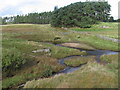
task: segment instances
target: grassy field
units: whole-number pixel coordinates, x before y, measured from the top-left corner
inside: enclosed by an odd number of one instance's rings
[[[97,62],[91,61],[93,62],[90,62],[86,65],[77,71],[73,72],[74,73],[66,74],[56,75],[55,77],[43,79],[35,80],[30,81],[25,84],[24,88],[118,88],[118,73],[117,69],[111,69],[109,66],[108,68],[109,64],[106,65],[106,66],[95,63]]]
[[[57,75],[54,77],[44,79],[34,80],[30,81],[25,84],[24,88],[97,88],[95,87],[100,88],[118,88],[118,69],[120,69],[118,66],[118,54],[114,54],[116,55],[105,55],[101,56],[101,60],[109,62],[109,63],[105,64],[107,65],[102,65],[97,63],[93,60],[89,61],[88,64],[81,68],[79,70],[69,74],[63,74]]]
[[[93,25],[92,28],[88,29],[84,29],[86,30],[79,28],[75,27],[77,28],[72,28],[72,30],[79,31],[84,31],[92,34],[98,34],[102,35],[113,38],[120,39],[118,35],[119,34],[118,31],[118,23],[111,23],[113,22],[109,23],[102,23],[104,22],[101,23],[97,25]],[[91,32],[92,30],[92,33]]]
[[[80,51],[79,50],[67,47],[63,47],[57,46],[54,44],[73,43],[78,43],[79,45],[75,47],[86,49],[101,49],[108,50],[119,51],[118,47],[118,43],[107,40],[104,40],[95,36],[97,34],[105,35],[105,36],[119,39],[118,34],[118,32],[117,23],[100,23],[99,25],[95,25],[91,28],[87,29],[75,28],[69,28],[66,30],[59,28],[54,28],[49,25],[29,24],[21,24],[3,25],[3,31],[2,29],[3,38],[2,42],[3,48],[3,57],[2,61],[3,69],[3,88],[14,87],[33,79],[49,77],[50,76],[54,73],[64,69],[66,67],[65,66],[58,64],[58,60],[65,57],[72,55],[86,55],[86,52]],[[116,75],[113,74],[116,72],[109,72],[109,67],[96,64],[97,63],[91,63],[89,62],[81,72],[81,69],[73,73],[67,75],[63,75],[52,77],[55,78],[55,82],[53,78],[44,79],[39,81],[44,83],[37,84],[42,87],[79,87],[79,85],[78,85],[67,83],[77,79],[78,76],[79,78],[78,80],[82,78],[83,81],[80,81],[80,83],[81,84],[88,84],[87,79],[86,77],[93,76],[91,75],[96,74],[96,79],[95,77],[94,83],[92,83],[89,85],[83,87],[108,87],[106,86],[112,87],[116,87]],[[97,74],[102,75],[97,71],[99,68],[100,67],[104,70],[106,79],[105,83],[107,83],[107,84],[99,86],[99,83],[95,84],[95,81],[99,80],[98,79]],[[95,72],[87,72],[87,74],[83,77],[78,75],[86,73],[86,72],[83,72],[89,67],[93,68],[97,68]],[[36,80],[29,83],[30,82],[28,82],[25,87],[30,87],[34,86],[35,87],[40,87],[35,85],[35,83],[38,83],[39,79],[37,82]],[[33,53],[33,51],[41,50],[45,50],[43,49],[49,49],[49,52],[41,52]],[[82,62],[78,60],[75,63],[72,59],[71,62],[75,64],[76,67],[76,63],[79,64]],[[64,79],[68,81],[66,81],[62,83],[60,83],[59,79],[62,80]],[[111,78],[113,82],[111,83],[107,81]],[[102,26],[106,26],[108,28],[101,28]],[[54,84],[57,79],[58,81],[54,86]],[[88,80],[90,82],[93,78],[92,78]],[[105,57],[105,56],[102,57],[103,61]],[[105,76],[101,76],[102,79]],[[52,81],[54,83],[48,83]],[[69,80],[72,76],[73,78]],[[113,86],[108,86],[111,84]],[[77,31],[78,32],[73,32],[73,31]],[[76,81],[77,84],[79,81]],[[98,68],[95,66],[99,66]],[[85,77],[86,78],[86,79],[84,82]],[[32,83],[33,85],[29,84]],[[68,63],[67,60],[66,63]]]

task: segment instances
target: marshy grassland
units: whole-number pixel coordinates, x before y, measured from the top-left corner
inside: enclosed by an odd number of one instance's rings
[[[86,63],[91,62],[93,59],[95,62],[95,57],[94,56],[82,57],[77,57],[76,55],[76,57],[68,59],[64,62],[66,65],[74,67],[79,66]]]
[[[80,51],[82,50],[74,49],[77,48],[82,48],[86,50],[96,50],[94,49],[106,50],[119,51],[118,44],[117,42],[113,42],[109,40],[105,40],[96,36],[97,34],[101,35],[115,39],[119,39],[118,32],[118,24],[116,23],[101,23],[97,25],[95,25],[91,28],[89,28],[85,29],[76,27],[72,28],[56,28],[52,27],[48,24],[19,24],[3,25],[2,28],[2,49],[3,53],[2,60],[3,76],[3,80],[2,87],[5,88],[10,88],[17,87],[22,84],[25,84],[23,88],[114,88],[118,87],[118,54],[112,55],[103,55],[100,57],[101,61],[105,61],[106,63],[105,65],[97,63],[94,56],[77,58],[66,60],[65,63],[69,66],[78,66],[87,62],[88,63],[80,68],[80,69],[69,74],[62,74],[56,75],[52,77],[48,77],[64,69],[66,66],[58,63],[59,59],[66,58],[64,57],[75,55],[86,55],[88,54],[84,51]],[[68,46],[66,47],[62,47],[58,45]],[[40,51],[38,52],[32,52],[34,51]],[[73,43],[74,44],[69,44],[69,43]],[[70,48],[71,47],[75,47],[75,48]]]

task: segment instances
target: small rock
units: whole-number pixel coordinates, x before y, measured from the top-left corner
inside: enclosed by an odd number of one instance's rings
[[[46,55],[50,56],[53,54],[49,53]]]
[[[42,49],[34,51],[31,52],[35,53],[44,52],[49,53],[51,51],[48,47],[47,49]]]
[[[68,28],[62,27],[61,26],[62,29],[67,30],[68,30]]]
[[[82,51],[82,53],[86,53],[86,51]]]
[[[100,28],[111,28],[108,26],[103,26]]]

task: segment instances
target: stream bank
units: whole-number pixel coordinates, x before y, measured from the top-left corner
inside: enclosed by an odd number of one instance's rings
[[[83,48],[69,47],[69,46],[64,46],[62,44],[57,44],[57,46],[60,46],[60,47],[68,47],[68,48],[74,48],[74,49],[77,49],[81,51],[85,51],[87,53],[87,55],[73,55],[73,56],[69,56],[61,59],[62,59],[58,60],[58,63],[62,65],[65,65],[64,62],[66,60],[70,59],[70,58],[73,58],[77,56],[81,57],[96,56],[96,61],[97,63],[101,63],[101,61],[100,58],[102,55],[113,55],[113,54],[118,54],[119,52],[116,52],[116,51],[110,51],[110,50],[98,50],[98,49],[94,49],[94,50],[86,50],[86,49],[82,49]],[[85,64],[83,64],[76,67],[71,67],[66,65],[66,68],[64,70],[62,70],[56,74],[60,74],[60,73],[70,73],[72,72],[79,69],[81,66],[85,65]],[[106,64],[106,62],[103,62],[104,64]],[[87,63],[86,64],[87,64]]]
[[[75,67],[67,66],[64,62],[64,61],[69,59],[72,58],[77,57],[75,56],[80,57],[84,57],[95,56],[95,59],[97,63],[101,63],[100,58],[102,55],[109,55],[118,54],[119,52],[107,50],[100,50],[96,49],[92,50],[85,49],[74,47],[64,46],[61,44],[56,44],[56,46],[62,47],[66,47],[81,50],[79,51],[84,51],[88,54],[86,55],[74,55],[68,56],[58,60],[58,63],[62,65],[65,65],[67,67],[62,70],[56,73],[55,73],[51,76],[49,77],[52,77],[56,75],[64,73],[63,74],[71,73],[79,69],[81,68],[79,67],[83,67],[82,66],[87,64],[87,63],[79,65],[80,66]],[[20,88],[24,87],[24,84],[20,85],[17,87]],[[50,42],[49,44],[51,44]]]

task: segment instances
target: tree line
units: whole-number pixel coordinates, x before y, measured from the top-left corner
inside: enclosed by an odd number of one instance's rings
[[[45,12],[41,13],[31,13],[24,15],[20,15],[9,17],[4,17],[2,20],[2,24],[19,24],[23,23],[36,24],[49,24],[50,22],[51,17],[52,13],[53,12]]]
[[[105,2],[91,1],[93,2],[88,1],[86,2],[79,2],[71,4],[67,6],[63,7],[59,9],[55,8],[55,11],[54,9],[51,21],[51,25],[55,27],[74,27],[74,26],[86,28],[85,27],[89,28],[87,27],[91,27],[92,24],[95,24],[99,22],[97,21],[108,22],[108,21],[111,22],[115,19],[112,17],[110,17],[110,7],[111,7],[108,3],[108,2],[103,1]]]
[[[110,8],[111,6],[107,3],[109,2],[101,1],[103,2],[96,1],[98,2],[94,1],[88,1],[84,2],[79,2],[73,3],[67,6],[61,7],[63,8],[59,8],[56,6],[54,7],[54,11],[50,12],[36,13],[30,13],[26,15],[19,15],[11,17],[6,17],[2,18],[2,24],[10,24],[8,23],[15,24],[25,23],[36,24],[51,24],[51,26],[56,27],[73,27],[75,26],[85,28],[91,27],[92,24],[95,24],[99,22],[99,21],[106,22],[111,22],[115,21],[113,17],[111,16],[110,18]]]

